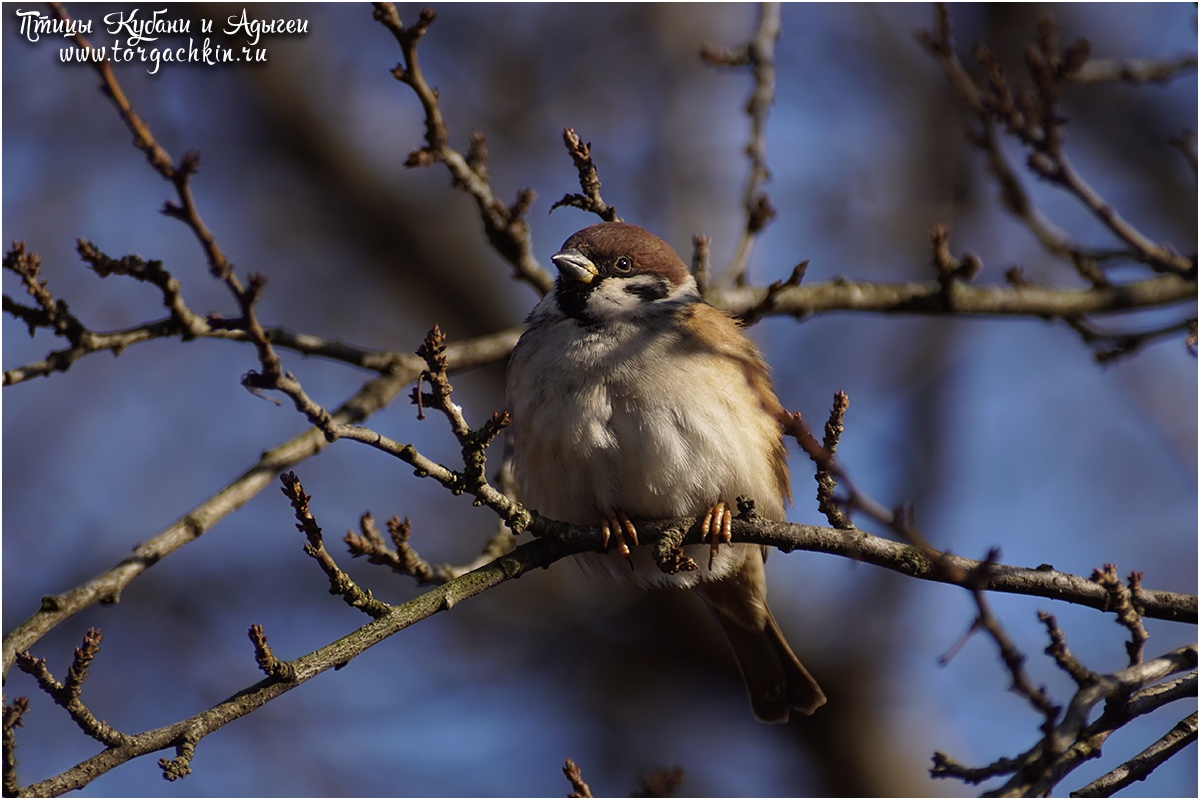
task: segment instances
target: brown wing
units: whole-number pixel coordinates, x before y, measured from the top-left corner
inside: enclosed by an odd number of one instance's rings
[[[768,367],[757,347],[743,332],[739,323],[726,313],[706,303],[695,303],[683,311],[685,327],[693,337],[697,346],[720,354],[733,360],[740,368],[741,374],[771,419],[779,421],[784,410],[774,391]],[[779,494],[787,505],[791,503],[790,479],[782,431],[780,427],[772,442],[770,456]]]

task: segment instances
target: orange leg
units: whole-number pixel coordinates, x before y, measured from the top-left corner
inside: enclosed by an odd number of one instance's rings
[[[732,514],[727,505],[722,501],[718,501],[714,506],[707,510],[704,516],[701,529],[702,539],[710,541],[710,549],[709,568],[711,571],[720,543],[731,543],[732,536],[731,531]]]

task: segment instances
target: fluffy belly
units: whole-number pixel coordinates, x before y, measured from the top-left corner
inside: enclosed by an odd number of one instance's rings
[[[783,518],[780,497],[771,498],[770,466],[751,443],[756,432],[732,417],[718,418],[726,406],[721,397],[698,405],[710,413],[698,416],[642,398],[627,398],[598,386],[574,393],[568,402],[528,409],[524,423],[514,429],[514,471],[525,503],[546,516],[579,525],[596,526],[619,511],[636,520],[702,515],[721,499],[732,505],[740,494],[754,497],[763,517]],[[700,568],[667,576],[657,567],[649,547],[634,548],[633,569],[620,554],[590,555],[581,560],[589,566],[624,579],[688,587],[729,574],[745,559],[747,546],[722,546],[710,572],[708,546],[691,546],[683,549]]]

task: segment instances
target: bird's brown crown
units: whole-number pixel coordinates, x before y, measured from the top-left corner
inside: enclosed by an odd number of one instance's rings
[[[670,245],[650,232],[638,226],[621,222],[606,222],[590,226],[575,233],[564,242],[562,251],[575,249],[591,260],[598,266],[611,263],[622,257],[631,258],[633,271],[663,275],[674,285],[682,284],[690,271]]]

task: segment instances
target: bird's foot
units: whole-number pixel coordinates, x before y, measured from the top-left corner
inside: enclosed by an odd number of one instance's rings
[[[707,510],[703,518],[701,529],[702,539],[710,543],[709,569],[711,570],[721,542],[728,544],[732,541],[731,527],[732,515],[730,510],[724,501],[718,501],[715,505]]]
[[[611,515],[605,515],[600,523],[603,545],[607,548],[611,536],[615,543],[616,549],[627,558],[632,566],[631,551],[626,541],[626,537],[635,545],[639,544],[635,526],[623,512],[618,511]]]

